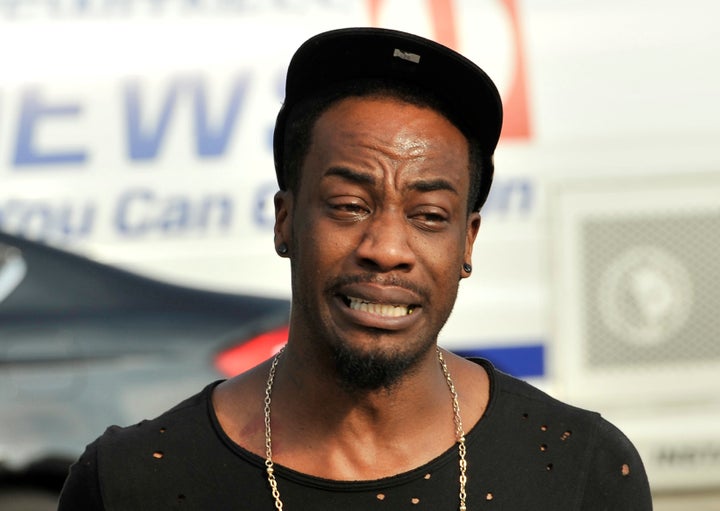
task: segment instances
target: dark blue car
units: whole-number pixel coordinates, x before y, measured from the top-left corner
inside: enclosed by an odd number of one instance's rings
[[[70,463],[77,458],[87,444],[111,424],[127,425],[156,415],[199,390],[210,381],[236,374],[271,356],[287,339],[289,301],[262,297],[211,292],[159,282],[41,244],[0,232],[0,509],[9,509],[12,501],[39,499],[37,492],[47,492],[51,501],[59,490]],[[28,505],[16,509],[44,509]]]

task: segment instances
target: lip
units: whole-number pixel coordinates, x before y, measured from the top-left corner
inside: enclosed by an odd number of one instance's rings
[[[420,297],[414,292],[404,288],[393,286],[383,286],[371,284],[353,284],[337,290],[334,301],[337,309],[344,320],[355,325],[369,328],[393,331],[405,329],[416,323],[422,314],[422,306]],[[384,315],[377,312],[354,309],[349,306],[349,297],[366,303],[395,307],[406,307],[412,310],[412,313],[401,315]]]

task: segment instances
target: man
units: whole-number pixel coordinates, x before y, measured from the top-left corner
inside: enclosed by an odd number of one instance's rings
[[[470,275],[473,243],[480,227],[480,208],[487,197],[493,173],[492,155],[500,134],[502,111],[498,91],[482,70],[451,50],[408,33],[366,28],[331,31],[309,40],[295,54],[288,70],[285,102],[277,120],[274,145],[277,178],[275,244],[278,255],[291,259],[292,307],[288,345],[277,357],[236,378],[212,385],[159,418],[128,428],[110,428],[73,467],[60,502],[60,510],[105,509],[289,510],[366,509],[495,510],[648,510],[652,508],[642,461],[626,437],[598,415],[560,403],[524,383],[496,371],[488,361],[462,359],[436,347],[437,337],[453,306],[460,280]]]

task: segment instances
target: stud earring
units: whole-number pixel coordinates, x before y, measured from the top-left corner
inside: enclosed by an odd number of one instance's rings
[[[282,243],[276,247],[276,250],[279,255],[283,256],[287,255],[288,251],[289,251],[288,246],[284,243]]]
[[[472,265],[471,265],[468,263],[464,263],[463,266],[463,270],[468,274],[472,272]]]

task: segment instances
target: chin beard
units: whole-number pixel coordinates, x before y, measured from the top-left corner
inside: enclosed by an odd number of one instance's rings
[[[338,378],[342,387],[349,393],[368,392],[382,389],[390,390],[400,381],[402,377],[410,373],[425,353],[425,349],[412,353],[368,353],[353,349],[344,343],[334,347],[333,354]]]

